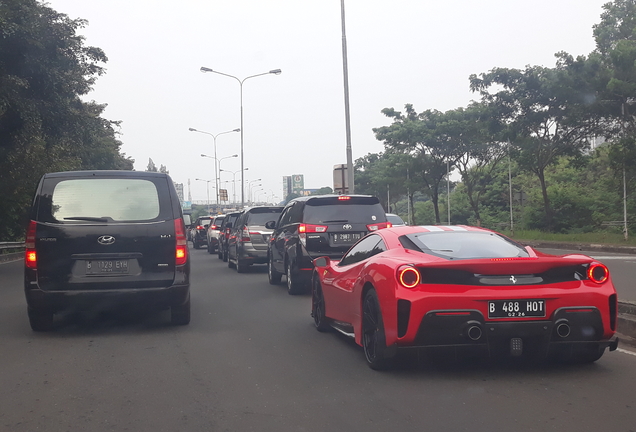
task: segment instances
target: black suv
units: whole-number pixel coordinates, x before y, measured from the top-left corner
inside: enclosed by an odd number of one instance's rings
[[[271,221],[275,222],[278,218],[284,207],[266,206],[259,207],[253,207],[244,211],[238,218],[233,227],[227,243],[228,259],[228,267],[236,269],[238,273],[243,273],[251,264],[262,264],[267,263],[267,252],[269,240],[272,230],[265,227],[266,223]]]
[[[227,246],[229,237],[236,220],[241,215],[242,211],[237,211],[226,214],[226,216],[221,223],[218,242],[218,257],[227,263],[228,260],[228,255]]]
[[[191,240],[195,249],[199,249],[203,245],[207,245],[207,229],[211,222],[214,216],[200,216],[195,222],[192,226],[191,231]]]
[[[171,178],[163,173],[124,171],[77,171],[45,174],[40,180],[31,209],[26,238],[25,271],[25,292],[30,323],[33,331],[45,331],[53,328],[54,313],[68,308],[100,310],[113,304],[120,305],[131,303],[159,309],[170,307],[172,324],[183,325],[190,322],[190,299],[189,282],[190,266],[185,229],[180,203]]]
[[[274,230],[268,247],[268,276],[271,284],[280,283],[282,275],[286,275],[288,292],[292,294],[302,293],[308,287],[313,268],[312,260],[321,256],[328,256],[334,259],[339,259],[357,241],[370,232],[392,226],[387,220],[384,210],[376,197],[361,195],[324,195],[296,198],[287,204],[276,223],[268,223],[266,227]]]

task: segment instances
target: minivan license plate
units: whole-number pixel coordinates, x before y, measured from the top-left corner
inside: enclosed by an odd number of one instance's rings
[[[360,233],[337,233],[333,234],[333,239],[334,243],[353,243],[359,240],[362,236]]]
[[[86,275],[97,275],[120,274],[124,274],[128,273],[129,269],[129,264],[128,260],[86,260]]]
[[[497,300],[488,302],[488,318],[511,318],[534,317],[546,317],[545,300],[541,299],[525,299],[523,300]]]

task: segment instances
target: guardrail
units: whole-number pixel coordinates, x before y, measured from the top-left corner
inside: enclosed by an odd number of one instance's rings
[[[0,242],[0,262],[11,261],[21,259],[25,248],[25,242]]]

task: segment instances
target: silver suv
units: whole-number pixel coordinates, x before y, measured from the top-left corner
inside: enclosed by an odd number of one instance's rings
[[[240,273],[245,272],[248,266],[259,263],[263,264],[267,263],[267,259],[268,243],[273,230],[265,228],[266,222],[275,222],[278,218],[284,207],[276,207],[264,206],[262,207],[254,207],[244,211],[239,217],[233,227],[228,240],[227,250],[228,254],[228,267],[235,268]]]

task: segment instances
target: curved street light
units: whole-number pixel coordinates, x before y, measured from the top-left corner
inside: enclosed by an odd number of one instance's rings
[[[210,213],[210,209],[209,190],[209,184],[212,180],[201,179],[199,178],[195,178],[196,181],[202,181],[206,182],[207,200],[207,204],[208,216]]]
[[[216,157],[203,154],[201,154],[200,157],[210,158],[215,160],[215,169],[218,163],[219,170],[221,170],[220,167],[221,161],[225,159],[234,158],[239,156],[236,154],[229,156],[220,158],[216,158]],[[220,192],[218,189],[218,185],[217,187],[217,198]],[[218,204],[218,197],[217,199],[217,206]]]
[[[240,123],[241,143],[240,147],[241,167],[242,171],[244,167],[244,135],[243,112],[243,83],[248,79],[269,74],[278,75],[282,73],[282,69],[276,69],[266,72],[246,77],[242,79],[232,75],[213,70],[213,69],[201,66],[200,71],[205,73],[208,72],[214,73],[235,79],[239,83],[240,89]],[[243,208],[245,203],[244,196],[244,173],[241,171],[241,204]]]
[[[227,172],[232,174],[233,176],[233,203],[236,203],[236,177],[236,173],[249,170],[248,166],[242,170],[231,171],[227,170],[220,169],[219,171],[222,172]]]
[[[189,128],[189,131],[196,132],[209,135],[213,137],[214,147],[214,158],[216,159],[217,155],[216,146],[216,140],[218,136],[234,132],[240,132],[240,128],[238,128],[231,130],[214,134],[204,131],[198,130],[194,128]],[[219,172],[218,161],[215,161],[215,170],[216,200],[216,204],[219,204],[219,182],[218,178],[219,176]]]

